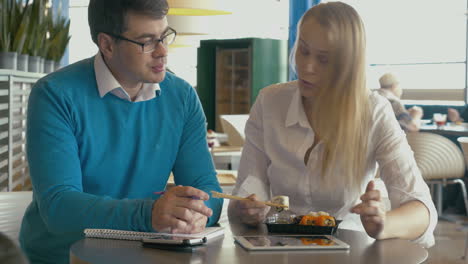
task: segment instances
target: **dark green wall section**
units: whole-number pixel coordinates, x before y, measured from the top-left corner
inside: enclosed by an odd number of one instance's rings
[[[265,39],[253,39],[253,62],[252,60],[253,68],[252,84],[251,103],[255,102],[256,97],[261,89],[267,86],[275,83],[286,82],[287,80],[287,69],[288,65],[287,60],[287,42],[285,41]]]
[[[227,49],[238,49],[251,48],[251,62],[252,68],[251,75],[251,104],[254,103],[260,89],[275,83],[287,81],[287,69],[288,65],[287,58],[287,40],[281,40],[248,38],[243,39],[215,40],[205,40],[201,41],[198,51],[197,72],[197,91],[207,118],[208,124],[208,128],[214,129],[215,123],[215,115],[216,61],[216,51],[218,48]]]

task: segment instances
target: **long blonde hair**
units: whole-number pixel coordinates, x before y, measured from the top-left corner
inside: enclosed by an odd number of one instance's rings
[[[307,11],[298,23],[297,38],[290,57],[291,65],[295,66],[294,59],[301,30],[308,30],[301,27],[304,20],[314,18],[323,28],[327,30],[330,44],[328,69],[325,78],[324,86],[320,91],[318,95],[319,100],[314,100],[311,114],[312,126],[317,134],[324,144],[324,151],[321,175],[325,187],[330,187],[338,180],[355,190],[361,191],[362,181],[365,175],[368,150],[368,141],[370,126],[370,120],[369,91],[366,86],[365,63],[365,48],[366,44],[364,26],[357,12],[349,5],[339,2],[330,2],[317,5]],[[343,169],[339,175],[331,175],[333,165]]]

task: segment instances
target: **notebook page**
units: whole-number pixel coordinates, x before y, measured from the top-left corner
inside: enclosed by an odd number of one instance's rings
[[[84,231],[85,237],[96,238],[118,239],[127,240],[134,240],[138,241],[144,238],[151,238],[160,235],[167,235],[169,236],[176,235],[180,237],[206,237],[207,240],[224,234],[224,227],[207,227],[204,231],[199,233],[193,234],[174,234],[168,233],[146,232],[142,232],[122,230],[108,229],[85,229]]]

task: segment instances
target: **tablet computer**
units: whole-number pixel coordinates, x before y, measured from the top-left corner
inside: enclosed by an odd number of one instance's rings
[[[348,244],[330,235],[265,235],[263,236],[234,236],[235,241],[248,250],[299,250],[322,249],[341,249],[345,250],[351,248]]]

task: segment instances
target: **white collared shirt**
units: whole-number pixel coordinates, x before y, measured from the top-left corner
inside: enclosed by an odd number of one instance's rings
[[[272,196],[283,195],[289,196],[290,209],[297,214],[306,214],[311,211],[325,211],[339,219],[343,219],[340,228],[363,230],[359,215],[350,213],[350,209],[360,202],[359,197],[362,193],[353,192],[342,182],[336,182],[333,192],[324,191],[320,184],[321,160],[323,153],[323,145],[320,141],[311,151],[307,165],[304,164],[304,155],[314,142],[314,132],[309,123],[303,108],[300,92],[296,81],[278,84],[262,89],[251,111],[245,130],[246,139],[243,149],[236,186],[232,194],[244,196],[254,193],[262,200],[270,200]],[[429,247],[434,244],[433,232],[437,222],[437,214],[427,185],[424,181],[416,164],[411,150],[407,142],[405,133],[400,128],[388,100],[373,92],[370,97],[372,112],[372,124],[369,136],[369,148],[365,179],[360,186],[364,191],[367,183],[375,177],[377,162],[381,168],[381,178],[385,182],[392,208],[396,208],[407,201],[418,200],[425,204],[430,212],[430,225],[424,234],[415,241]],[[332,173],[343,173],[340,168],[334,167]]]
[[[114,95],[124,100],[132,102],[140,102],[150,100],[154,98],[160,94],[160,87],[158,83],[145,83],[143,84],[134,101],[132,101],[128,93],[124,90],[120,84],[115,78],[104,61],[100,52],[98,52],[95,57],[94,61],[94,65],[97,84],[100,96],[103,97],[109,92]]]

